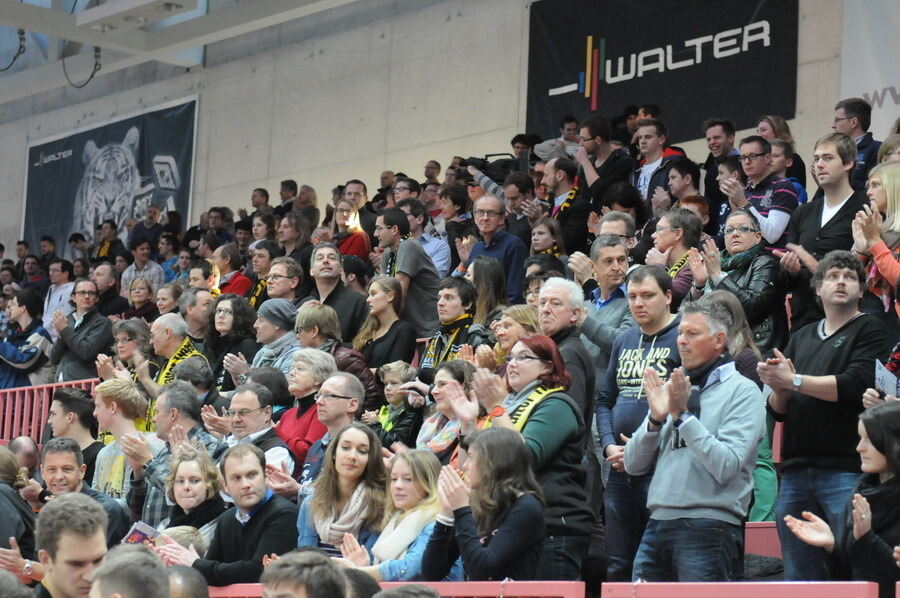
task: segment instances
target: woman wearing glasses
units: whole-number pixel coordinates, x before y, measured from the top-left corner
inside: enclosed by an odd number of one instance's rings
[[[571,381],[562,357],[554,341],[543,334],[522,337],[513,347],[507,359],[506,381],[484,369],[475,373],[474,387],[477,402],[460,393],[452,393],[449,398],[461,423],[461,435],[466,436],[474,432],[480,403],[490,416],[490,427],[512,429],[521,434],[546,503],[544,522],[547,534],[534,579],[579,579],[582,558],[587,552],[594,517],[586,503],[584,470],[581,465],[585,424],[580,408],[566,392]]]
[[[138,277],[131,282],[129,289],[129,303],[131,308],[122,314],[121,319],[140,318],[149,323],[156,319],[160,314],[153,299],[154,291],[150,282],[146,278]],[[115,320],[115,316],[110,316],[111,319]]]
[[[725,250],[723,255],[714,242],[709,240],[704,244],[702,253],[695,248],[691,250],[690,265],[694,279],[690,297],[694,300],[704,293],[714,290],[727,290],[737,296],[745,312],[753,334],[753,340],[764,355],[776,348],[782,349],[787,341],[787,319],[784,304],[785,294],[779,282],[780,265],[777,259],[765,249],[766,243],[755,216],[744,208],[730,212],[723,229]]]
[[[370,551],[378,537],[387,504],[385,468],[381,453],[381,443],[371,428],[355,421],[344,428],[329,442],[325,455],[323,469],[314,482],[312,494],[302,503],[298,518],[298,546],[316,546],[332,556],[342,556],[340,550],[349,535],[354,537],[357,543]]]
[[[210,313],[210,320],[205,341],[204,353],[212,368],[216,388],[221,392],[230,391],[235,388],[233,380],[224,367],[224,357],[230,353],[236,355],[242,354],[250,364],[260,347],[255,338],[254,324],[257,316],[245,298],[231,293],[227,293],[216,297]]]
[[[369,258],[369,254],[372,249],[369,237],[360,227],[357,206],[349,199],[341,199],[336,203],[331,229],[333,240],[341,255],[354,255],[366,262]]]
[[[107,349],[113,343],[112,323],[97,311],[98,291],[96,284],[90,280],[82,279],[76,281],[71,299],[76,309],[67,316],[57,310],[52,316],[52,325],[59,334],[59,340],[54,346],[51,353],[51,363],[58,368],[58,381],[82,380],[97,377],[95,362],[99,354]]]

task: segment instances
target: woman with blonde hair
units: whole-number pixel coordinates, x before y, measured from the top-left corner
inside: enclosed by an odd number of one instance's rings
[[[351,534],[347,536],[341,547],[341,551],[346,563],[358,567],[378,581],[411,581],[421,579],[422,557],[433,531],[440,504],[437,485],[441,467],[440,463],[431,452],[419,450],[411,450],[397,455],[392,459],[388,487],[391,503],[386,510],[381,533],[372,548],[372,557]],[[450,581],[461,581],[461,570],[458,566],[445,580]]]
[[[20,467],[15,455],[6,446],[0,446],[0,549],[11,549],[9,541],[14,538],[23,559],[35,559],[36,550],[34,533],[35,515],[28,503],[19,494],[19,490],[27,485],[28,479],[28,473],[26,468]]]
[[[374,371],[385,364],[397,361],[411,362],[414,355],[417,337],[415,327],[408,322],[399,318],[403,299],[401,283],[394,277],[383,277],[374,280],[369,284],[367,300],[369,315],[353,341],[353,348],[364,355],[370,368]]]
[[[168,475],[165,481],[166,497],[173,505],[170,516],[159,524],[160,531],[170,528],[186,526],[196,528],[209,546],[215,531],[217,517],[226,510],[226,506],[219,493],[220,485],[219,470],[212,458],[205,452],[189,448],[184,448],[177,451],[170,461]]]
[[[537,310],[526,304],[519,304],[506,307],[501,313],[500,318],[491,326],[497,341],[492,348],[482,344],[474,351],[474,361],[466,359],[478,367],[494,371],[499,375],[505,375],[506,365],[506,357],[520,338],[532,334],[539,333],[540,329]]]
[[[317,546],[331,556],[341,556],[340,550],[349,535],[354,537],[358,543],[370,550],[374,544],[382,525],[387,499],[385,491],[386,478],[380,440],[369,427],[359,422],[353,422],[338,432],[328,445],[322,470],[314,483],[312,492],[302,504],[298,518],[298,546]],[[337,397],[326,400],[341,400]]]
[[[372,249],[368,234],[360,228],[358,210],[354,202],[349,199],[342,198],[336,203],[331,226],[333,241],[341,255],[354,255],[365,261],[369,260],[369,254]]]
[[[900,276],[900,162],[887,162],[875,166],[869,173],[866,192],[870,200],[870,205],[858,212],[852,224],[852,231],[854,240],[853,251],[858,254],[866,269],[866,286],[869,291],[881,299],[884,310],[891,314],[890,308]],[[900,313],[900,307],[896,306],[895,315]]]
[[[143,277],[137,277],[131,281],[129,288],[129,301],[130,309],[121,314],[121,319],[130,319],[135,318],[142,319],[150,324],[160,315],[154,299],[155,290],[149,280]],[[109,318],[114,321],[117,319],[114,315]]]
[[[806,174],[807,168],[800,155],[796,151],[796,142],[792,135],[788,124],[783,117],[776,115],[762,115],[757,120],[757,134],[769,141],[776,138],[788,142],[795,151],[792,166],[787,167],[786,178],[796,178],[800,185],[806,187]]]

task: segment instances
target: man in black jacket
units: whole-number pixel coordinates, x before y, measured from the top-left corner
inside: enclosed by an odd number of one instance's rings
[[[783,521],[787,515],[804,520],[802,513],[809,511],[826,520],[837,538],[844,537],[847,501],[859,479],[860,463],[856,448],[858,415],[863,410],[862,395],[866,388],[874,386],[874,360],[888,353],[892,344],[878,318],[858,311],[866,276],[856,255],[846,251],[832,251],[820,261],[812,278],[826,318],[810,324],[793,334],[783,354],[776,350],[775,357],[757,365],[760,378],[772,391],[767,400],[770,412],[776,420],[784,421],[782,480],[776,507],[776,517],[785,566],[785,579],[811,581],[828,579],[824,552],[797,539]],[[814,163],[821,164],[821,156]]]
[[[781,264],[790,276],[789,285],[793,293],[791,301],[792,331],[798,330],[807,324],[822,318],[824,314],[813,293],[810,282],[819,260],[832,250],[849,250],[853,243],[851,224],[857,212],[870,202],[863,191],[853,191],[850,181],[856,158],[856,146],[851,138],[838,132],[821,137],[816,143],[813,164],[816,179],[821,191],[813,200],[804,204],[794,211],[787,231],[788,239],[787,252],[775,251],[775,255],[781,259]]]
[[[98,310],[101,315],[105,316],[121,314],[129,309],[130,307],[127,299],[116,292],[116,279],[113,267],[109,262],[102,262],[96,266],[91,276],[91,280],[96,284],[99,293]]]
[[[550,209],[550,217],[558,221],[563,229],[563,238],[566,251],[572,253],[579,251],[585,253],[589,251],[587,236],[587,223],[590,206],[589,194],[582,193],[576,185],[577,171],[577,165],[573,160],[566,158],[556,158],[551,160],[545,165],[542,183],[546,186],[548,194],[554,199]]]
[[[718,166],[726,156],[739,154],[734,147],[735,137],[735,127],[730,120],[722,118],[710,118],[703,122],[702,128],[710,152],[703,166],[705,172],[704,183],[704,192],[709,208],[710,219],[703,231],[714,236],[720,233],[720,229],[724,226],[726,216],[730,208],[727,196],[721,191],[717,180],[718,174]]]
[[[627,182],[632,174],[634,162],[629,153],[623,149],[615,149],[610,145],[611,129],[609,121],[601,115],[593,114],[583,120],[580,126],[580,147],[574,157],[581,167],[583,184],[589,191],[592,210],[599,214],[606,191],[615,183],[621,181]],[[570,255],[574,251],[569,249]]]
[[[271,416],[274,400],[270,388],[253,382],[248,382],[237,387],[232,397],[229,409],[224,414],[231,419],[232,434],[223,439],[230,448],[240,444],[252,444],[264,452],[266,460],[278,469],[293,471],[295,464],[286,445],[275,433]]]
[[[340,253],[336,245],[327,241],[316,245],[312,250],[310,268],[310,274],[315,283],[311,293],[299,302],[298,307],[314,300],[333,308],[340,316],[341,340],[350,344],[366,320],[369,310],[365,298],[343,285],[341,278],[343,267]]]
[[[226,492],[231,496],[235,506],[218,517],[214,537],[203,559],[193,548],[184,548],[173,541],[157,548],[166,565],[191,566],[201,572],[211,586],[221,586],[238,583],[257,583],[263,571],[262,558],[269,554],[283,555],[296,547],[298,506],[278,496],[267,488],[264,474],[266,461],[263,451],[255,445],[243,443],[234,446],[225,453],[220,464]]]
[[[857,150],[856,163],[851,176],[851,186],[858,191],[865,191],[869,171],[877,164],[877,157],[881,142],[874,140],[872,133],[868,131],[871,121],[871,105],[862,98],[847,98],[835,104],[832,128],[835,132],[847,135],[854,141]]]

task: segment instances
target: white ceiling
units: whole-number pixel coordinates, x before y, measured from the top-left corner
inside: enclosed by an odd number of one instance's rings
[[[225,3],[217,2],[206,12],[206,0],[191,0],[201,8],[190,13],[161,22],[125,31],[118,29],[102,32],[90,27],[90,23],[78,26],[79,14],[83,22],[88,11],[109,12],[143,3],[152,4],[149,0],[109,0],[98,4],[95,0],[50,0],[46,6],[14,0],[0,0],[0,25],[46,36],[50,41],[46,60],[0,78],[0,104],[68,85],[59,56],[70,54],[66,59],[66,70],[73,81],[84,81],[94,68],[94,55],[91,47],[102,48],[101,67],[97,77],[151,61],[157,61],[183,67],[201,66],[203,53],[190,50],[320,12],[353,3],[358,0],[235,0]],[[79,45],[88,46],[78,53]],[[8,59],[0,56],[0,63]]]

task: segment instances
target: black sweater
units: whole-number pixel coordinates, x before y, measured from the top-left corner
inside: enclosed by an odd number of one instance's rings
[[[822,194],[800,206],[793,212],[787,231],[788,242],[802,245],[815,259],[820,260],[831,250],[850,250],[853,243],[851,224],[857,212],[869,203],[865,193],[857,191],[853,193],[846,203],[840,209],[824,226],[820,226],[823,206],[825,200]],[[811,285],[812,273],[803,266],[796,277],[791,277],[788,284],[793,292],[791,300],[792,330],[799,330],[802,326],[822,318],[824,313],[816,300],[815,292]]]
[[[393,323],[385,334],[379,338],[370,341],[363,346],[360,352],[365,356],[369,367],[378,368],[388,363],[399,360],[411,364],[415,353],[417,336],[415,327],[407,321],[398,319]]]
[[[879,598],[893,598],[895,594],[895,584],[900,581],[900,571],[893,557],[893,547],[900,544],[900,481],[896,477],[881,485],[877,475],[865,475],[853,492],[862,494],[869,503],[872,515],[872,529],[857,540],[853,536],[852,498],[847,502],[844,535],[835,539],[835,547],[830,564],[834,579],[847,578],[860,581],[873,581],[879,583]]]
[[[784,421],[783,470],[793,467],[819,467],[859,473],[860,460],[855,448],[858,442],[857,417],[863,409],[862,395],[866,388],[874,387],[874,360],[886,354],[891,346],[882,324],[876,316],[862,314],[849,322],[823,341],[819,334],[819,321],[809,324],[792,335],[784,353],[793,363],[797,372],[802,375],[821,376],[834,375],[836,379],[838,402],[823,401],[802,393],[791,391],[786,413],[782,415],[772,412],[775,420]]]
[[[299,510],[296,504],[278,496],[272,496],[245,526],[237,520],[235,513],[237,507],[227,510],[217,520],[215,534],[204,558],[194,562],[193,567],[201,572],[210,586],[221,586],[238,583],[258,583],[263,570],[262,557],[272,553],[282,555],[297,547],[297,521]]]
[[[463,507],[454,511],[454,526],[446,526],[437,521],[422,558],[422,575],[424,580],[441,581],[448,574],[457,558],[461,555],[466,578],[470,581],[502,580],[508,578],[519,581],[534,579],[541,555],[545,533],[543,522],[543,510],[537,499],[531,494],[522,494],[500,518],[491,534],[484,538],[479,536],[471,508]]]

